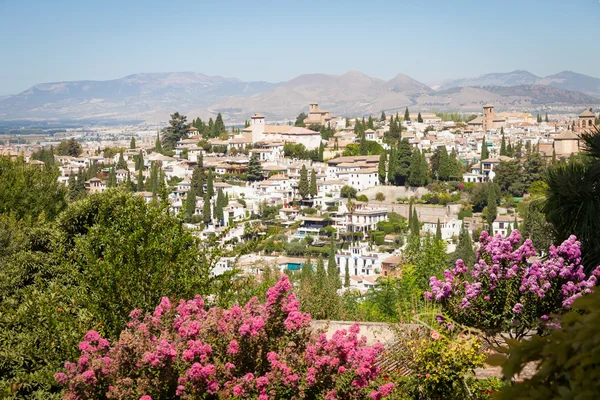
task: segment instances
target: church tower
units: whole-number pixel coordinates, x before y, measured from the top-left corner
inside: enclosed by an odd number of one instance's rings
[[[483,130],[485,131],[495,129],[494,122],[495,117],[494,106],[490,104],[487,104],[483,106]]]

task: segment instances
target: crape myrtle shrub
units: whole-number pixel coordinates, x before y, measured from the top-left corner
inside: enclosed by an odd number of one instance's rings
[[[466,266],[462,260],[458,260],[454,269],[444,271],[444,280],[432,276],[430,280],[431,291],[424,294],[427,298],[441,303],[444,313],[458,323],[482,330],[490,337],[506,331],[513,337],[519,339],[532,330],[544,330],[549,324],[550,314],[571,307],[575,299],[592,290],[600,273],[598,266],[587,280],[581,261],[580,244],[573,235],[557,247],[551,245],[547,259],[537,259],[537,253],[529,239],[520,246],[521,238],[519,231],[515,230],[506,238],[490,236],[485,230],[480,237],[480,248],[477,254],[477,262],[472,266]]]
[[[287,276],[283,275],[275,286],[268,290],[266,303],[259,303],[255,297],[242,307],[236,305],[228,309],[216,307],[206,308],[201,296],[174,305],[165,296],[153,312],[142,316],[140,309],[132,311],[130,320],[117,341],[111,343],[94,331],[89,331],[79,346],[81,355],[75,363],[66,361],[64,371],[54,375],[57,382],[64,386],[64,396],[68,399],[163,399],[170,398],[193,399],[226,399],[233,398],[272,399],[313,398],[340,399],[380,399],[390,395],[394,388],[392,383],[376,384],[379,369],[375,364],[376,358],[383,351],[381,345],[367,346],[365,337],[358,337],[359,328],[356,324],[348,330],[337,331],[330,340],[323,334],[313,334],[309,326],[311,315],[299,311],[299,305]]]

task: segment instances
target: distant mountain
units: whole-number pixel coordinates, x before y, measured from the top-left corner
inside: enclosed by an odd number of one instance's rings
[[[444,90],[456,87],[464,87],[505,86],[514,86],[531,84],[535,84],[540,78],[530,72],[523,70],[518,70],[507,73],[493,73],[487,74],[474,78],[466,78],[447,81],[439,86],[438,90]]]
[[[600,94],[600,79],[570,71],[563,71],[563,72],[543,78],[538,81],[539,84],[545,84],[563,89],[585,93],[598,97]]]
[[[54,118],[73,119],[99,118],[110,119],[164,119],[174,110],[186,111],[192,109],[203,109],[214,103],[230,96],[250,96],[270,89],[275,84],[264,82],[243,82],[237,79],[206,75],[193,72],[177,72],[173,73],[143,73],[131,75],[120,79],[105,81],[80,81],[47,83],[36,85],[21,93],[0,100],[0,119],[28,118],[33,119],[50,119]]]
[[[565,106],[597,106],[600,102],[600,80],[571,72],[565,72],[545,78],[539,78],[526,71],[516,71],[506,74],[488,74],[478,78],[444,83],[445,89],[436,90],[406,75],[399,74],[388,81],[371,77],[357,71],[350,71],[342,75],[320,74],[304,74],[283,83],[249,82],[191,72],[136,74],[115,80],[62,82],[39,84],[19,94],[0,99],[0,120],[37,119],[121,121],[128,120],[167,121],[171,112],[178,111],[192,118],[199,116],[204,119],[221,112],[228,123],[245,121],[253,112],[261,112],[271,120],[294,119],[301,111],[307,111],[309,102],[318,102],[322,108],[336,115],[378,115],[383,110],[387,113],[403,112],[405,107],[422,111],[434,110],[438,111],[453,110],[467,112],[480,111],[482,105],[489,102],[501,109],[529,109],[542,105]]]
[[[585,93],[596,97],[600,96],[600,79],[570,71],[564,71],[557,74],[542,78],[522,69],[507,73],[496,73],[486,74],[476,78],[468,78],[445,81],[436,88],[438,90],[444,90],[457,87],[467,87],[516,86],[537,84],[535,85],[547,85],[563,89]]]

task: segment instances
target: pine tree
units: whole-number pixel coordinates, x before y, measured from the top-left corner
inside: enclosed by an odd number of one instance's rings
[[[226,131],[226,130],[221,113],[218,113],[218,114],[214,123],[213,132],[213,137],[218,137],[221,133]]]
[[[211,198],[215,195],[214,186],[214,181],[212,169],[209,169],[208,173],[207,182],[207,193],[209,197],[210,198]]]
[[[310,190],[308,178],[308,174],[307,170],[306,165],[303,165],[300,172],[300,178],[298,186],[298,190],[299,194],[302,199],[307,198],[310,193]]]
[[[441,226],[439,218],[438,217],[436,228],[435,238],[436,242],[438,242],[442,240],[442,237]]]
[[[212,220],[210,198],[208,191],[207,191],[204,196],[203,203],[204,201],[202,216],[205,226],[208,226],[211,222]]]
[[[397,161],[394,166],[394,181],[396,186],[404,186],[407,182],[410,172],[411,159],[412,155],[412,150],[410,145],[407,139],[403,139],[398,142],[397,152],[396,155]]]
[[[438,179],[445,181],[449,180],[451,171],[450,159],[448,155],[446,147],[442,146],[440,150],[439,157],[439,162]]]
[[[369,151],[369,146],[364,133],[360,135],[359,150],[360,155],[368,155]]]
[[[185,217],[188,222],[193,218],[191,217],[195,214],[196,206],[196,193],[194,189],[195,188],[190,188],[186,196],[185,204],[184,209],[184,213]]]
[[[312,198],[316,197],[318,193],[317,182],[315,169],[314,171],[314,167],[311,171],[310,182],[309,193]]]
[[[249,160],[248,167],[247,175],[248,181],[252,182],[259,181],[263,179],[263,168],[259,158],[259,154],[257,152],[253,152]]]
[[[132,137],[130,141],[130,145],[129,147],[130,149],[135,150],[136,148],[136,144],[135,137]]]
[[[117,163],[116,166],[117,169],[121,169],[125,170],[128,169],[127,164],[127,163],[124,159],[123,150],[121,150],[119,154],[119,158]]]
[[[387,152],[385,151],[384,150],[380,156],[378,167],[378,176],[380,184],[384,184],[386,179],[386,172],[387,156]]]
[[[406,107],[404,115],[404,121],[410,121],[410,116],[408,108]]]
[[[386,120],[386,115],[384,111],[382,109],[380,120],[381,122],[385,122]]]
[[[413,151],[411,158],[408,181],[409,185],[414,186],[423,186],[426,184],[427,176],[427,167],[426,163],[425,158],[422,154],[419,149]]]
[[[420,112],[418,113],[417,122],[419,123],[423,123],[423,120]]]

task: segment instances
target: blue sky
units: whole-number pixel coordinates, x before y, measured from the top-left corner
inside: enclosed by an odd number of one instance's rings
[[[600,78],[600,53],[597,48],[600,35],[600,2],[596,0],[525,0],[469,1],[465,0],[377,1],[261,1],[143,0],[0,0],[0,95],[17,93],[39,82],[92,79],[97,80],[113,79],[139,72],[193,71],[250,80],[283,81],[304,73],[320,72],[338,74],[354,69],[385,80],[401,72],[426,83],[452,78],[523,69],[542,76],[568,69]]]

